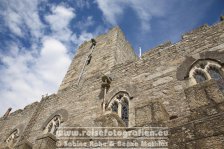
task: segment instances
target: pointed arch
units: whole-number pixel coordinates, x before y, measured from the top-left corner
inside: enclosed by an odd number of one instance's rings
[[[193,76],[196,82],[199,83],[203,82],[207,80],[206,74],[202,71],[198,70],[195,70]]]
[[[19,137],[19,130],[17,129],[15,129],[7,138],[5,141],[8,147],[13,148],[17,142]]]
[[[68,113],[67,110],[63,109],[61,109],[55,112],[50,116],[48,118],[44,123],[42,126],[42,129],[44,133],[50,133],[54,135],[56,134],[56,132],[63,122],[67,121],[68,117]]]
[[[59,115],[55,115],[52,119],[47,125],[44,130],[45,135],[46,133],[50,133],[54,135],[56,135],[56,133],[61,123],[61,116]]]
[[[115,87],[110,89],[110,92],[107,93],[105,97],[105,103],[108,103],[106,104],[110,103],[110,102],[114,97],[114,95],[115,97],[117,93],[122,92],[127,93],[129,96],[131,101],[134,97],[134,94],[132,93],[136,93],[136,88],[137,88],[133,83],[132,85],[128,84],[123,84],[123,85]]]
[[[24,126],[25,125],[21,124],[15,127],[15,128],[11,130],[7,136],[7,139],[6,137],[5,141],[8,147],[13,148],[17,143],[19,139],[19,138],[22,134],[24,130]]]
[[[216,66],[211,66],[208,68],[208,72],[212,79],[216,80],[220,80],[223,79],[223,76],[222,76],[220,68],[219,68]]]
[[[200,60],[211,60],[216,62],[220,64],[221,65],[223,65],[224,63],[224,52],[212,51],[205,51],[207,52],[203,52],[199,54],[199,58],[198,59],[194,57],[190,56],[185,57],[185,59],[182,63],[177,69],[177,71],[176,76],[178,80],[183,80],[189,77],[189,72],[192,68],[192,66]]]
[[[224,91],[224,75],[222,70],[221,67],[215,65],[211,65],[208,69],[209,70],[207,70],[211,78],[212,79],[216,80],[218,84],[219,88],[223,93]]]
[[[222,73],[222,67],[220,63],[214,60],[198,60],[191,66],[191,70],[189,72],[189,78],[190,80],[194,79],[195,80],[191,81],[193,85],[194,84],[195,84],[203,82],[207,80],[213,79],[217,81],[221,81],[223,78]]]
[[[129,120],[129,107],[130,97],[128,93],[124,91],[120,91],[113,96],[112,97],[110,101],[106,104],[105,111],[109,111],[117,114],[123,121],[126,125],[127,126],[128,126]]]

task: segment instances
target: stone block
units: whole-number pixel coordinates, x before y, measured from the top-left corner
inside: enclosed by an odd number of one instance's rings
[[[55,149],[56,147],[56,143],[57,141],[55,136],[49,133],[45,134],[44,135],[37,138],[35,142],[35,144],[33,148],[34,149]]]
[[[15,147],[17,149],[32,149],[32,145],[29,141],[25,140],[23,141],[18,143]]]
[[[224,145],[224,136],[222,135],[218,136],[215,136],[201,139],[197,141],[197,148],[200,149],[223,149]]]
[[[146,124],[151,123],[153,122],[152,117],[152,109],[151,105],[147,105],[145,106],[136,108],[135,111],[135,122],[136,126],[141,126]]]

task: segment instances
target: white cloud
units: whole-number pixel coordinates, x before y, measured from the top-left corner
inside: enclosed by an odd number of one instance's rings
[[[112,0],[97,0],[97,3],[99,7],[102,11],[104,16],[105,16],[107,21],[112,24],[114,25],[117,24],[118,17],[122,14],[123,14],[123,10],[125,6],[126,2],[124,1],[116,0],[110,1]]]
[[[97,3],[104,15],[106,20],[110,23],[114,25],[118,23],[119,19],[121,18],[124,13],[124,10],[127,8],[132,8],[139,18],[141,22],[141,26],[144,31],[149,31],[151,26],[150,27],[150,22],[153,16],[163,16],[165,15],[166,7],[167,2],[163,0],[159,1],[149,0],[140,0],[142,1],[134,0],[124,1],[116,0],[110,1],[112,0],[97,0]]]
[[[37,61],[35,69],[38,70],[38,75],[39,73],[43,80],[50,82],[56,86],[54,87],[59,87],[60,84],[64,76],[68,66],[70,62],[70,60],[67,53],[68,50],[66,48],[60,41],[50,37],[47,37],[43,39],[43,47],[41,50],[40,57]]]
[[[70,22],[75,16],[74,9],[68,8],[62,6],[52,7],[52,15],[47,16],[50,26],[53,31],[58,31],[53,35],[46,35],[42,31],[46,26],[40,21],[38,9],[38,5],[40,1],[36,0],[31,1],[27,0],[15,1],[17,0],[5,4],[6,11],[1,10],[5,23],[9,28],[13,34],[22,37],[29,37],[29,39],[32,43],[31,48],[27,49],[23,47],[23,43],[16,41],[8,41],[7,50],[8,50],[7,54],[0,53],[0,59],[4,66],[1,67],[0,90],[1,99],[0,110],[1,115],[6,111],[8,107],[12,107],[14,109],[22,108],[26,105],[41,99],[41,95],[48,93],[52,93],[56,92],[63,78],[67,68],[71,60],[68,54],[68,47],[64,41],[68,40],[67,44],[70,42],[68,38],[61,40],[55,37],[59,36],[62,38],[66,36],[60,36],[59,34],[63,35],[63,31],[69,33],[69,38],[72,34],[72,32],[68,26]],[[25,34],[29,32],[31,36]]]
[[[75,2],[77,6],[78,7],[82,9],[86,7],[86,8],[90,8],[90,5],[89,0],[75,0],[77,1],[73,1],[71,2]]]
[[[50,29],[51,27],[52,32],[51,36],[54,36],[54,38],[58,39],[65,42],[70,42],[70,38],[72,34],[72,32],[69,27],[69,25],[72,19],[74,19],[76,15],[75,12],[76,11],[72,8],[69,8],[62,5],[58,5],[60,6],[53,6],[51,9],[51,14],[45,16],[45,20],[50,24]]]
[[[207,17],[208,10],[215,1],[204,1],[184,0],[186,1],[172,0],[169,1],[165,0],[111,0],[96,0],[99,8],[102,12],[107,23],[114,25],[120,24],[124,25],[126,20],[125,16],[135,13],[133,17],[133,24],[130,25],[135,28],[135,32],[137,33],[133,34],[132,41],[134,41],[134,48],[137,49],[139,45],[144,49],[151,48],[162,42],[170,40],[173,42],[177,42],[181,38],[181,34],[191,30],[196,27],[199,26],[203,19]],[[128,16],[128,21],[131,22],[132,17]],[[153,24],[153,31],[151,28]],[[149,41],[150,37],[152,40]],[[129,10],[132,9],[132,11]]]
[[[75,34],[72,35],[71,39],[77,46],[81,45],[84,41],[87,41],[94,37],[97,33],[98,35],[101,30],[100,30],[95,33],[89,33],[85,31],[81,32],[81,34],[79,36]]]
[[[0,55],[2,63],[6,66],[1,71],[1,76],[0,81],[3,85],[0,89],[1,98],[0,111],[2,114],[6,111],[8,107],[13,107],[13,109],[23,108],[24,106],[33,102],[41,99],[41,95],[48,93],[52,93],[56,92],[60,84],[68,66],[70,62],[70,58],[67,54],[67,50],[63,44],[59,41],[50,37],[45,37],[43,40],[43,47],[41,48],[39,57],[36,57],[33,53],[33,51],[26,51],[20,52],[18,46],[17,48],[15,43],[12,48],[18,50],[14,50],[12,54],[6,55]]]
[[[85,21],[80,21],[73,25],[79,28],[81,32],[79,35],[73,32],[70,27],[70,22],[76,17],[75,10],[74,8],[67,7],[63,5],[59,5],[57,6],[52,6],[51,10],[51,14],[45,16],[45,20],[50,24],[50,29],[51,27],[52,33],[48,36],[50,36],[64,43],[66,46],[71,47],[71,46],[76,49],[81,43],[92,38],[93,36],[97,34],[87,32],[86,29],[90,26],[94,24],[94,22],[92,16],[88,16]]]
[[[86,28],[81,30],[81,34],[78,35],[71,30],[70,25],[71,21],[76,18],[75,9],[62,5],[52,6],[51,13],[44,16],[44,19],[48,22],[49,26],[40,20],[38,6],[41,1],[35,0],[22,0],[20,1],[12,0],[11,4],[5,3],[6,11],[0,10],[3,15],[5,25],[9,27],[10,31],[15,35],[25,38],[29,38],[32,43],[30,48],[23,47],[23,43],[18,40],[7,41],[7,54],[0,53],[0,58],[2,66],[0,68],[1,73],[0,82],[0,93],[1,97],[0,106],[0,115],[3,115],[6,110],[11,107],[15,110],[23,107],[35,101],[40,100],[42,95],[48,93],[55,93],[59,87],[62,80],[70,63],[71,59],[68,53],[82,43],[83,41],[88,40],[94,36],[94,34],[86,32]],[[46,33],[42,31],[48,27],[53,31],[50,33]],[[90,26],[93,21],[91,17],[87,18],[87,20]],[[30,37],[27,33],[31,33]]]
[[[94,21],[92,16],[89,16],[87,17],[82,20],[77,22],[74,26],[79,29],[83,31],[84,30],[85,30],[94,25],[95,21]]]
[[[46,20],[50,25],[53,31],[63,30],[63,29],[67,28],[69,23],[75,16],[74,9],[71,8],[67,8],[63,6],[59,5],[60,6],[54,6],[51,8],[52,14],[46,16],[45,18]]]
[[[8,25],[10,30],[15,34],[21,37],[24,37],[24,28],[28,28],[29,29],[32,36],[37,38],[41,36],[41,30],[43,27],[43,25],[40,20],[38,13],[38,0],[31,0],[33,1],[27,0],[23,0],[19,1],[15,0],[11,0],[10,2],[5,1],[5,3],[3,0],[3,4],[5,8],[5,10],[0,10],[0,11],[3,15],[6,25]]]
[[[23,36],[22,30],[21,29],[22,21],[21,17],[15,12],[13,11],[9,13],[8,16],[8,21],[7,19],[9,26],[10,30],[15,34],[21,37]]]

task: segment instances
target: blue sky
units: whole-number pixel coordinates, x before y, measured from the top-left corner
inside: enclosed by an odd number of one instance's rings
[[[75,52],[78,47],[82,42],[105,32],[115,25],[119,25],[137,53],[139,47],[142,47],[143,52],[157,45],[169,40],[174,43],[179,41],[182,34],[206,23],[210,25],[218,22],[220,15],[224,15],[224,0],[135,0],[38,0],[0,0],[0,75],[0,116],[10,107],[15,110],[33,102],[41,100],[41,95],[55,93],[59,86]]]

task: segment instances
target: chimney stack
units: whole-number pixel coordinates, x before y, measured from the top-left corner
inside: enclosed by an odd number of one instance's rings
[[[9,115],[12,109],[11,106],[6,112],[3,117],[3,119],[6,119]]]

